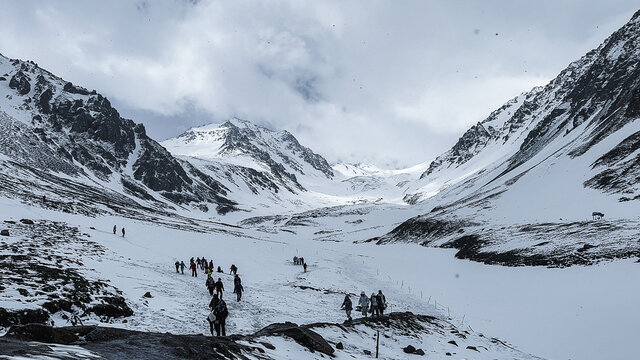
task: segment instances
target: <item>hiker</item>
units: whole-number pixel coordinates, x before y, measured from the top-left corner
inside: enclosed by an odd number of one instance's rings
[[[215,282],[211,275],[209,273],[208,277],[207,275],[206,286],[210,294],[210,296],[213,296],[213,294],[215,286]]]
[[[185,261],[181,261],[180,264],[181,274],[185,275],[184,274],[184,270],[186,267],[185,263],[183,262]]]
[[[381,290],[380,289],[377,295],[378,306],[378,310],[380,314],[380,315],[384,315],[384,310],[387,308],[386,299]]]
[[[238,269],[233,263],[230,268],[230,274],[237,274],[237,271]]]
[[[362,291],[360,295],[359,301],[356,310],[358,310],[358,306],[363,316],[363,317],[367,317],[367,313],[369,309],[369,299],[366,295],[364,291]]]
[[[213,311],[217,305],[219,301],[217,294],[214,294],[212,299],[209,304],[209,308]]]
[[[201,263],[201,259],[198,257],[197,256],[196,262],[195,262],[198,268],[199,266],[200,268]]]
[[[216,318],[216,317],[213,311],[211,311],[209,315],[207,317],[207,321],[209,322],[211,335],[213,336],[214,334],[214,326]]]
[[[117,227],[115,224],[113,227],[113,233],[115,236],[117,228]]]
[[[352,302],[349,295],[347,294],[342,304],[341,308],[344,309],[348,318],[348,321],[352,321],[351,313],[352,309]]]
[[[242,293],[244,290],[240,280],[236,282],[234,278],[234,289],[233,293],[235,293],[237,297],[237,302],[241,301]],[[239,279],[239,278],[236,274],[236,278]]]
[[[202,257],[201,262],[201,270],[205,270],[208,263],[207,262],[204,257]]]
[[[125,228],[123,227],[121,231],[122,233],[122,237],[125,237]]]
[[[299,258],[296,256],[294,256],[293,261],[294,265],[298,265]]]
[[[210,260],[209,265],[210,266],[208,266],[211,271],[213,271],[214,266],[213,264],[213,260]]]
[[[223,271],[219,265],[217,268],[217,272],[219,273],[223,273]]]
[[[307,271],[307,264],[305,263],[303,263],[303,269],[306,274]]]
[[[220,299],[217,304],[213,311],[215,316],[214,326],[216,330],[217,336],[226,336],[226,319],[228,315],[228,311],[226,303],[224,300]]]
[[[224,291],[224,286],[221,280],[221,278],[218,278],[218,281],[216,281],[215,286],[217,296],[219,293],[219,298],[222,299],[223,289]]]
[[[190,268],[192,272],[192,277],[197,277],[197,268],[196,263],[191,263]]]
[[[179,273],[180,262],[178,261],[176,261],[174,265],[175,265],[176,271],[176,273]]]
[[[305,263],[303,256],[302,258],[301,256],[298,260],[298,264],[300,265],[304,265]]]
[[[377,297],[375,293],[372,293],[370,299],[370,308],[369,312],[373,315],[371,316],[375,315],[376,317],[379,316],[378,303]]]

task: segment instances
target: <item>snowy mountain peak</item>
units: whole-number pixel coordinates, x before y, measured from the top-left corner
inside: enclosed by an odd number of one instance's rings
[[[334,176],[332,169],[326,160],[300,144],[292,134],[286,131],[277,132],[238,118],[233,118],[221,124],[213,124],[191,129],[175,138],[164,141],[162,144],[174,154],[184,156],[225,161],[259,170],[271,170],[294,180],[296,176],[319,176],[330,178]]]

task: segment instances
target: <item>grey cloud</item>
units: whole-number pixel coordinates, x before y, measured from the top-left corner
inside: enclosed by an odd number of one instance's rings
[[[109,97],[125,116],[144,122],[150,134],[161,139],[176,135],[190,127],[235,116],[293,132],[301,142],[333,160],[368,161],[380,164],[407,165],[430,160],[453,144],[465,129],[514,96],[554,77],[563,67],[597,45],[614,30],[626,22],[638,6],[632,1],[483,1],[187,1],[181,0],[88,2],[79,0],[62,2],[36,1],[6,2],[0,15],[0,52],[8,56],[34,60],[43,67],[71,81],[99,91]]]

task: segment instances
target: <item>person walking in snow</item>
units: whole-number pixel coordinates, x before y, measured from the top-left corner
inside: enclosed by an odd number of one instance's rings
[[[179,273],[180,262],[178,261],[176,261],[174,265],[175,265],[176,271],[176,273]]]
[[[122,233],[122,237],[125,237],[125,228],[123,227],[121,231]]]
[[[376,317],[379,316],[378,304],[377,295],[374,293],[372,293],[370,299],[370,309],[369,311],[372,315],[373,316],[375,315]]]
[[[195,262],[198,268],[199,266],[200,268],[201,262],[201,260],[198,256]]]
[[[214,294],[212,299],[209,304],[209,308],[213,311],[217,305],[219,301],[217,294]]]
[[[223,273],[223,271],[219,265],[217,268],[217,273]]]
[[[228,315],[228,310],[225,300],[220,299],[213,311],[215,316],[215,320],[214,327],[216,330],[217,336],[226,336],[226,319]]]
[[[184,274],[184,270],[186,267],[185,263],[183,262],[185,261],[181,261],[180,264],[181,274]]]
[[[206,286],[210,294],[210,296],[213,296],[213,294],[215,286],[215,282],[211,275],[209,274],[206,281]]]
[[[222,295],[224,290],[224,286],[221,280],[221,278],[218,278],[218,281],[216,281],[215,286],[216,291],[216,295],[219,295],[219,298],[222,299]]]
[[[380,289],[377,295],[378,309],[380,315],[384,315],[384,310],[387,308],[386,299],[381,290]]]
[[[358,305],[363,316],[363,317],[367,317],[367,313],[369,309],[369,299],[366,295],[364,291],[362,291],[359,300]]]
[[[197,277],[197,268],[196,263],[191,263],[190,268],[192,272],[192,277]]]
[[[352,302],[349,295],[347,293],[343,302],[341,308],[344,309],[348,318],[348,321],[352,321],[351,313],[352,311]]]
[[[294,255],[293,260],[294,265],[298,265],[298,262],[299,260],[297,256],[295,256]]]
[[[233,293],[235,293],[237,297],[237,301],[239,302],[240,301],[242,296],[242,291],[243,293],[244,289],[241,283],[241,278],[237,275],[235,275],[234,280],[234,289]]]
[[[207,262],[204,257],[202,257],[201,262],[201,270],[203,270],[203,272],[206,268],[208,263]]]
[[[237,271],[238,269],[233,263],[230,268],[230,274],[237,274]]]
[[[113,234],[115,235],[117,230],[117,226],[115,224],[113,227]]]
[[[241,301],[242,293],[244,290],[244,289],[241,283],[239,283],[234,286],[234,291],[232,291],[236,294],[237,300],[237,302]]]
[[[209,263],[209,268],[211,271],[212,272],[213,272],[214,264],[213,265],[213,260],[210,260]]]
[[[307,266],[306,262],[303,262],[303,269],[306,274],[307,271]]]

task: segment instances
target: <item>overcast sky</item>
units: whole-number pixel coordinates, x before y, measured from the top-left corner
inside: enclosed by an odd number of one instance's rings
[[[640,6],[636,1],[611,0],[605,1],[512,1],[367,1],[193,1],[22,1],[4,2],[0,14],[0,53],[12,58],[29,59],[69,81],[97,90],[109,98],[125,117],[144,123],[150,135],[159,140],[172,137],[193,126],[222,121],[234,115],[277,130],[287,129],[302,142],[331,161],[366,162],[397,167],[428,161],[449,148],[467,128],[516,95],[537,85],[545,84],[571,62],[598,45],[631,17]]]

